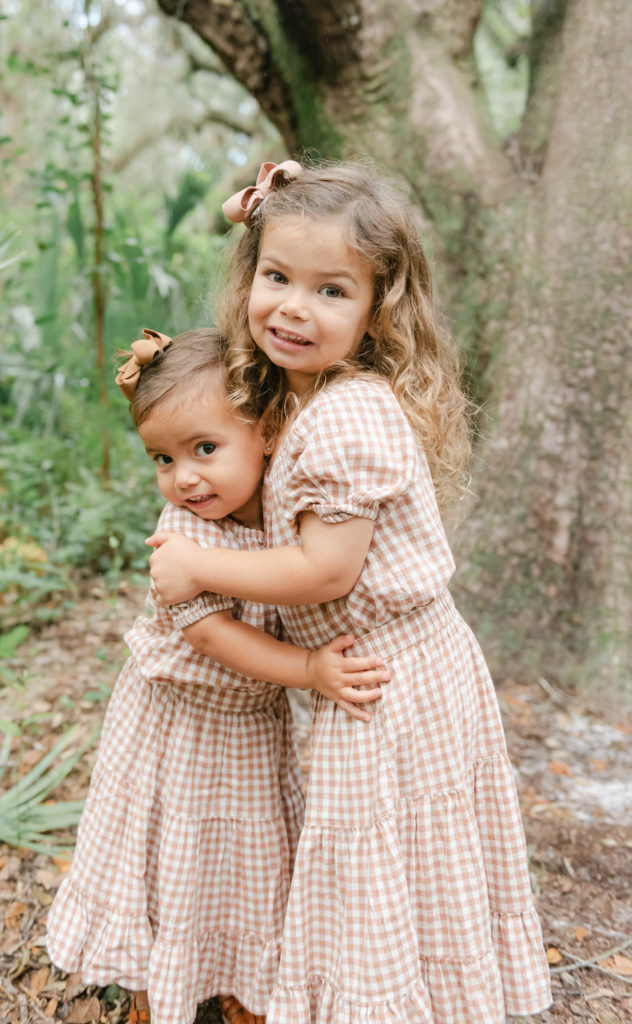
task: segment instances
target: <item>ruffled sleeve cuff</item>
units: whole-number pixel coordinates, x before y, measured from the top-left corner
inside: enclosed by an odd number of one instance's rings
[[[170,607],[170,611],[174,628],[181,630],[195,623],[210,614],[221,611],[232,609],[234,602],[232,598],[220,595],[204,592],[192,600]]]
[[[286,513],[287,520],[294,522],[302,512],[313,512],[325,523],[339,523],[355,517],[366,518],[374,521],[378,517],[379,507],[379,502],[362,502],[350,500],[341,502],[331,503],[309,502]]]

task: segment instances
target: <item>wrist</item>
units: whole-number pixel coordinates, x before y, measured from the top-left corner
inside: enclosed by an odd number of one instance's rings
[[[304,690],[310,690],[314,688],[313,682],[311,676],[311,671],[313,667],[313,660],[312,656],[314,652],[310,651],[305,651],[304,672],[304,682],[297,688]]]
[[[215,592],[214,581],[215,571],[214,573],[215,565],[213,557],[216,549],[210,548],[201,548],[195,558],[192,558],[189,568],[189,576],[191,584],[196,588],[196,595],[205,591],[210,591]]]

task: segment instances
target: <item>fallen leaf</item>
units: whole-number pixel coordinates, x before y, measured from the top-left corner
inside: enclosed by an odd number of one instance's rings
[[[588,757],[587,760],[588,764],[592,766],[596,770],[600,772],[605,771],[607,766],[605,761],[601,759],[592,757]]]
[[[549,763],[549,769],[554,773],[559,775],[572,776],[572,770],[570,766],[565,762],[561,761],[553,761]]]
[[[504,693],[502,696],[506,703],[512,706],[517,707],[524,710],[531,710],[529,706],[526,701],[518,697],[508,694]]]
[[[16,930],[8,930],[3,935],[0,941],[0,952],[9,954],[13,953],[20,940],[20,933]]]
[[[15,902],[9,905],[5,913],[4,922],[6,928],[11,929],[19,927],[25,910],[26,910],[26,905],[21,902]]]
[[[66,1024],[91,1024],[91,1022],[98,1022],[101,1014],[101,1008],[99,1000],[95,995],[87,999],[76,1001],[72,1007],[69,1015],[65,1017]]]
[[[64,996],[65,1000],[70,1001],[86,989],[87,985],[83,982],[81,972],[77,971],[69,975],[66,981]]]
[[[37,881],[46,889],[56,889],[60,884],[62,880],[61,875],[59,871],[52,871],[42,868],[35,871]]]
[[[28,981],[30,990],[33,996],[37,996],[45,989],[50,977],[50,970],[48,967],[44,966],[30,975]]]
[[[52,1018],[58,1006],[58,999],[52,998],[45,1007],[44,1012],[45,1016]]]
[[[14,879],[19,874],[21,866],[19,857],[4,857],[0,869],[0,880]]]
[[[71,861],[69,858],[61,857],[51,857],[51,859],[54,864],[60,872],[64,873],[69,871],[71,865]]]
[[[54,898],[53,894],[43,889],[34,887],[32,890],[32,894],[41,906],[47,907],[51,905]]]
[[[613,998],[615,994],[612,989],[605,988],[601,988],[589,994],[585,997],[588,1002],[599,999],[604,998]]]
[[[582,941],[589,934],[589,930],[582,926],[575,929],[575,937],[578,941]]]
[[[620,954],[615,954],[605,960],[599,962],[601,966],[605,968],[627,976],[632,976],[632,960]]]
[[[559,963],[562,959],[562,955],[557,948],[553,947],[548,947],[546,951],[547,960],[549,964],[555,964]]]

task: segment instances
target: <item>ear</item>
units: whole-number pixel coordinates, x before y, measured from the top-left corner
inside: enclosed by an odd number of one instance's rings
[[[271,455],[274,450],[276,442],[276,432],[274,429],[269,417],[264,414],[258,425],[259,429],[264,445],[263,451],[266,456]]]

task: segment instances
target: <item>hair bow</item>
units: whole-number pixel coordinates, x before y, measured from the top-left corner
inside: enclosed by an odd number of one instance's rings
[[[302,172],[302,166],[294,160],[288,160],[279,164],[268,162],[262,164],[255,185],[250,186],[235,194],[225,201],[222,207],[225,217],[235,223],[248,222],[258,207],[269,194],[282,181],[296,178]]]
[[[115,379],[118,386],[129,401],[133,399],[143,366],[151,365],[157,354],[165,349],[170,345],[172,340],[170,337],[150,329],[143,329],[144,337],[131,344],[132,356],[118,371]]]

